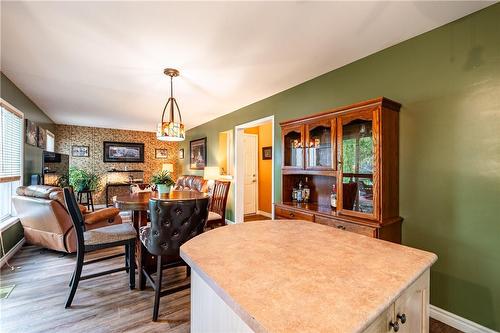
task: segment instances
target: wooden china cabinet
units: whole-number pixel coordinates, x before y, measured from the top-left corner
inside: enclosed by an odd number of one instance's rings
[[[399,215],[399,190],[398,150],[399,116],[400,104],[382,97],[309,116],[280,123],[282,132],[282,202],[275,204],[275,213],[277,219],[300,219],[399,243],[401,242],[401,227],[402,219]],[[310,190],[309,202],[292,201],[292,191],[300,183],[307,184]],[[337,207],[332,209],[330,198],[333,188],[335,184],[337,196]]]

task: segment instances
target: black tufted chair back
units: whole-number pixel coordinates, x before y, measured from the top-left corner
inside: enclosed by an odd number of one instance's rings
[[[151,217],[151,227],[144,230],[147,234],[141,235],[141,239],[149,252],[154,255],[161,256],[166,256],[171,260],[175,258],[179,258],[179,252],[180,246],[192,238],[202,233],[206,223],[208,214],[209,198],[201,198],[203,199],[189,200],[165,201],[154,199],[150,199],[149,206]]]

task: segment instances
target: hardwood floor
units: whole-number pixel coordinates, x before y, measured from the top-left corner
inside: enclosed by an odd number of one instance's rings
[[[9,298],[0,300],[0,329],[1,333],[82,332],[86,333],[103,332],[156,332],[181,333],[190,332],[190,289],[162,298],[160,302],[160,314],[158,323],[152,322],[153,291],[149,286],[142,292],[137,289],[132,291],[128,290],[128,274],[121,272],[89,280],[81,281],[71,309],[64,309],[64,305],[69,289],[68,285],[75,262],[75,255],[66,255],[32,246],[24,246],[10,261],[11,266],[20,267],[12,272],[5,264],[1,271],[0,285],[16,285]],[[176,268],[164,271],[163,288],[171,287],[188,282],[185,268]],[[92,273],[115,266],[121,265],[124,258],[120,257],[111,260],[90,265],[84,267],[84,274]],[[461,333],[456,330],[437,321],[431,319],[430,333]],[[87,260],[98,256],[121,252],[121,248],[95,252],[88,256]]]
[[[244,222],[258,221],[265,220],[270,220],[270,218],[262,215],[256,214],[249,214],[244,216]]]
[[[32,246],[25,246],[10,261],[10,265],[21,268],[12,271],[5,265],[1,271],[1,285],[16,285],[9,297],[0,301],[0,312],[1,332],[21,332],[25,333],[42,332],[189,332],[190,316],[190,294],[189,289],[162,298],[160,302],[160,314],[158,323],[152,322],[153,291],[149,286],[143,291],[128,289],[128,273],[121,272],[80,282],[72,307],[65,310],[64,305],[69,289],[68,285],[75,263],[75,255],[66,255]],[[185,268],[175,268],[164,271],[164,287],[187,283]],[[84,274],[91,273],[114,266],[121,265],[124,258],[120,257],[107,261],[84,266]],[[100,250],[98,256],[120,252],[122,249]],[[97,257],[94,253],[85,260]]]

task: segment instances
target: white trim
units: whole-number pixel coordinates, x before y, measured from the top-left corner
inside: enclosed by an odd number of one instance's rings
[[[459,330],[465,333],[499,333],[495,331],[478,324],[469,320],[447,311],[433,305],[429,306],[430,313],[430,317],[435,319]]]
[[[257,214],[260,215],[267,217],[272,218],[272,214],[264,211],[259,210],[258,209]]]
[[[238,155],[239,151],[238,147],[242,147],[242,136],[238,134],[243,133],[245,128],[255,127],[266,123],[271,122],[272,126],[272,174],[272,216],[274,216],[274,207],[275,187],[274,183],[275,171],[275,159],[274,155],[275,149],[275,130],[274,115],[269,116],[259,119],[235,126],[235,169],[234,167],[235,175],[235,203],[234,207],[235,219],[235,223],[243,223],[244,217],[243,219],[244,214],[242,198],[243,198],[243,186],[238,184],[243,184],[242,179],[242,175],[239,174],[238,169],[238,160],[243,157]]]
[[[0,268],[18,251],[19,251],[25,242],[25,238],[23,237],[20,241],[3,256],[0,260]]]
[[[5,107],[7,109],[15,114],[22,119],[24,119],[24,113],[11,104],[6,101],[2,98],[0,98],[0,105]],[[23,126],[24,128],[24,123]],[[24,135],[24,132],[23,133]]]
[[[4,231],[9,228],[13,225],[20,221],[18,217],[16,216],[11,216],[1,221],[0,224],[0,232],[3,231]]]

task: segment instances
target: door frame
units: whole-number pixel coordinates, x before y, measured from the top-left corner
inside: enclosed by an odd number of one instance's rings
[[[256,138],[256,148],[255,152],[256,154],[256,158],[255,163],[256,161],[255,170],[256,188],[255,195],[255,199],[254,197],[255,203],[255,214],[258,214],[259,208],[259,172],[258,168],[259,164],[259,134],[242,133],[242,136],[248,136]],[[244,167],[243,169],[242,167],[243,171],[245,171]],[[244,201],[243,199],[243,203],[244,205]]]
[[[272,184],[271,189],[272,211],[271,213],[273,220],[275,215],[274,209],[275,197],[275,159],[274,155],[275,149],[275,130],[274,115],[272,115],[235,126],[234,134],[235,136],[235,211],[235,223],[243,223],[244,219],[244,204],[243,200],[244,196],[244,169],[243,165],[244,159],[243,139],[244,129],[258,126],[266,124],[270,122],[272,129],[272,170],[271,174],[272,178],[271,180]]]

